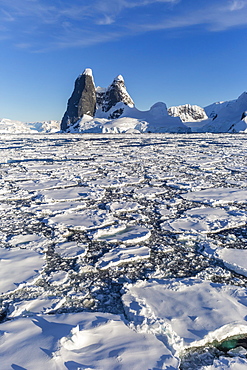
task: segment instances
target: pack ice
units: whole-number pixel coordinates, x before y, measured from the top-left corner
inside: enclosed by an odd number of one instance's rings
[[[247,325],[246,321],[247,303],[247,266],[246,262],[247,240],[246,218],[247,207],[246,164],[247,142],[244,134],[123,134],[31,134],[13,135],[6,133],[0,137],[1,156],[0,161],[0,335],[1,370],[86,369],[108,370],[179,369],[183,370],[204,369],[244,369],[247,365]],[[187,107],[184,113],[185,118],[191,110]],[[120,77],[116,83],[122,85]]]

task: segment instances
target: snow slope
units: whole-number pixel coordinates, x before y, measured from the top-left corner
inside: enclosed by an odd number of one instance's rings
[[[205,124],[202,128],[202,132],[244,132],[247,128],[247,117],[246,119],[247,113],[247,92],[245,92],[239,96],[237,100],[230,101],[226,103],[219,105],[223,107],[218,110],[215,105],[210,107],[210,111],[211,110],[215,111],[215,115],[212,121]],[[206,110],[209,111],[209,106]],[[216,114],[217,109],[218,111]]]
[[[162,133],[166,132],[175,133],[182,133],[191,132],[190,128],[186,127],[179,117],[172,117],[168,114],[166,105],[160,102],[155,104],[147,111],[141,111],[134,107],[128,106],[120,102],[115,105],[111,110],[107,112],[107,116],[111,115],[111,111],[114,112],[121,110],[122,112],[120,117],[116,119],[107,119],[105,113],[101,111],[97,111],[95,119],[89,116],[84,116],[79,122],[79,131],[83,133],[134,133],[151,132],[153,133],[158,132]],[[72,132],[78,131],[77,127],[78,123],[77,123],[76,128]]]
[[[182,106],[175,106],[168,109],[164,103],[156,103],[147,111],[139,111],[136,107],[119,102],[111,108],[108,112],[104,112],[101,108],[97,109],[95,117],[88,116],[84,115],[75,125],[70,128],[69,132],[96,133],[142,133],[147,132],[174,133],[203,132],[222,133],[227,132],[231,133],[240,132],[247,132],[247,93],[243,93],[238,99],[226,102],[215,103],[203,109],[201,107],[187,104]],[[120,118],[108,119],[115,116]]]
[[[215,133],[232,132],[247,132],[247,93],[245,92],[238,97],[240,98],[230,101],[220,102],[211,104],[203,109],[197,106],[192,106],[188,104],[180,106],[175,106],[168,109],[169,114],[180,117],[183,122],[194,132],[211,132]]]

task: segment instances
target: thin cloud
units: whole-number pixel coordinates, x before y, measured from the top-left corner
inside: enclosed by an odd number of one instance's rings
[[[232,1],[229,7],[229,10],[232,11],[240,10],[244,8],[245,6],[246,8],[246,1],[242,0],[235,0],[233,1]]]
[[[173,14],[166,18],[165,16],[160,22],[144,23],[136,25],[132,24],[127,25],[134,31],[138,29],[140,32],[144,32],[182,28],[201,25],[205,27],[209,31],[213,32],[226,30],[233,27],[237,27],[247,25],[247,1],[232,1],[223,6],[219,2],[204,9],[189,9],[186,13],[186,10],[178,15],[177,14]]]
[[[55,0],[51,4],[46,0],[4,0],[0,0],[2,8],[0,14],[1,30],[0,39],[13,38],[13,45],[22,48],[39,51],[44,51],[58,48],[81,47],[107,42],[125,37],[152,31],[178,29],[199,25],[212,32],[225,30],[232,27],[247,26],[247,0],[211,0],[199,2],[192,4],[182,0],[114,0],[92,0],[90,4],[82,0],[78,5],[78,1],[72,0],[68,3]]]

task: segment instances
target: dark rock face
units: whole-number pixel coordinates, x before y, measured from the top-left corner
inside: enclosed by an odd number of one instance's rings
[[[126,89],[123,77],[120,75],[114,79],[113,83],[109,86],[105,92],[103,102],[101,99],[102,105],[102,111],[107,112],[119,102],[123,102],[125,105],[134,106],[134,102],[133,101],[129,95]]]
[[[76,80],[74,90],[68,102],[67,109],[63,117],[61,124],[61,130],[66,131],[68,127],[72,125],[78,121],[84,114],[86,114],[93,117],[95,113],[96,107],[96,91],[93,79],[92,72],[90,69],[86,69]]]
[[[96,90],[91,69],[87,69],[76,79],[74,90],[68,102],[67,109],[63,117],[61,124],[61,130],[65,131],[70,128],[77,129],[76,124],[84,114],[93,117],[95,116],[97,110],[102,111],[104,118],[113,119],[120,117],[124,111],[124,107],[118,106],[114,109],[115,105],[119,103],[133,107],[134,103],[126,89],[123,77],[119,75],[115,78],[113,82],[107,89],[98,87]]]

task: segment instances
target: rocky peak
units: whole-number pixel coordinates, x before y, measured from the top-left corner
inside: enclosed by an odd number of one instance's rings
[[[114,79],[111,85],[107,88],[95,87],[92,70],[88,68],[76,79],[73,92],[68,102],[67,109],[63,117],[60,130],[65,131],[71,126],[75,126],[75,123],[81,119],[83,115],[94,117],[97,111],[102,112],[99,114],[107,118],[117,118],[122,115],[125,106],[133,107],[134,103],[127,91],[123,76],[119,75]],[[117,109],[114,109],[115,105]]]
[[[77,122],[85,114],[93,117],[95,113],[96,107],[96,91],[92,71],[92,70],[88,68],[76,79],[73,92],[68,102],[67,109],[63,117],[61,124],[61,130],[64,131],[70,126]]]
[[[111,85],[106,89],[104,96],[104,100],[102,106],[102,110],[103,112],[107,112],[118,103],[121,102],[128,106],[133,107],[134,103],[127,91],[124,80],[122,76],[123,75],[118,75],[113,81]]]
[[[196,121],[203,120],[208,118],[203,108],[200,107],[196,105],[184,104],[186,105],[174,106],[170,107],[168,110],[168,114],[174,117],[180,117],[183,123],[184,122],[191,122]]]

